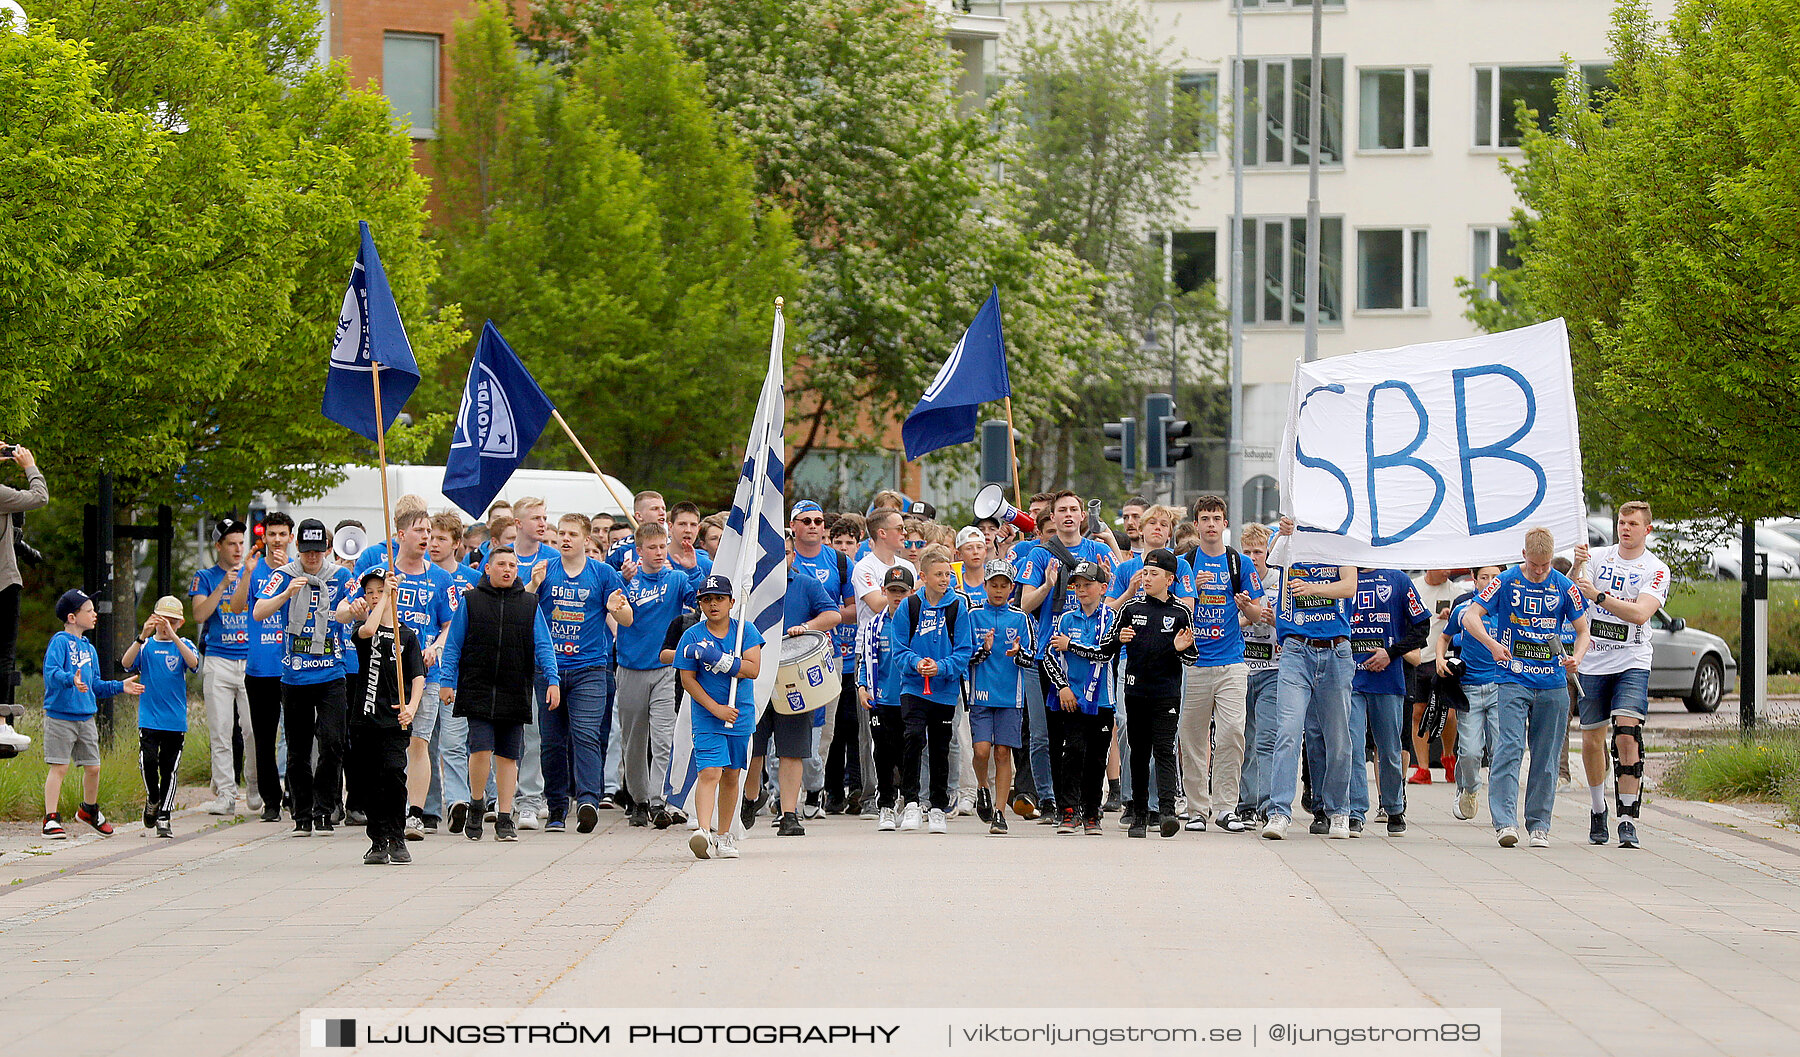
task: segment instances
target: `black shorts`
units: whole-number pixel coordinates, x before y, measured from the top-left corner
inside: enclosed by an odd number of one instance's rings
[[[481,717],[468,717],[468,750],[471,754],[479,752],[491,752],[500,757],[515,761],[522,759],[524,748],[523,723],[492,722]]]
[[[1431,703],[1438,679],[1436,668],[1436,660],[1432,659],[1411,668],[1407,677],[1407,703]]]
[[[787,714],[778,712],[773,708],[766,708],[758,722],[752,744],[751,757],[766,757],[773,739],[776,757],[786,759],[804,759],[812,756],[813,748],[814,713]]]

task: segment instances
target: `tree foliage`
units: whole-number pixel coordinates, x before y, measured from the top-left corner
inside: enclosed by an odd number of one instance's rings
[[[1800,292],[1792,280],[1800,222],[1800,148],[1792,133],[1800,113],[1800,72],[1792,62],[1800,41],[1800,8],[1738,0],[1682,0],[1667,26],[1654,25],[1643,0],[1626,0],[1615,13],[1613,91],[1592,107],[1563,107],[1547,129],[1525,137],[1523,163],[1511,171],[1525,209],[1516,216],[1515,241],[1523,267],[1511,286],[1515,309],[1497,313],[1478,302],[1476,318],[1503,326],[1522,315],[1569,320],[1587,483],[1601,496],[1650,499],[1660,515],[1730,514],[1753,518],[1800,510],[1800,481],[1792,472],[1800,398]]]

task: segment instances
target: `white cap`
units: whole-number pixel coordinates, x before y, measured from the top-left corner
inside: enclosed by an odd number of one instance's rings
[[[971,526],[960,529],[955,538],[955,547],[959,549],[970,542],[979,541],[985,541],[986,537],[981,529]]]

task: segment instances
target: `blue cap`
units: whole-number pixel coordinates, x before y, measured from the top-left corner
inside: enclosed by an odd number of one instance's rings
[[[80,589],[70,589],[60,596],[55,606],[56,617],[60,620],[66,621],[91,600],[90,596]]]
[[[801,500],[793,505],[790,515],[790,520],[804,513],[824,513],[821,506],[817,502],[810,500]]]
[[[696,598],[711,595],[722,595],[726,597],[733,597],[733,587],[729,578],[721,574],[709,574],[696,594]]]

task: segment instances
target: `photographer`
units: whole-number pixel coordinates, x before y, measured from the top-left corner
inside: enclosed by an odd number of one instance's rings
[[[0,483],[0,702],[12,702],[14,698],[12,687],[22,581],[16,549],[23,546],[19,536],[20,514],[47,506],[48,496],[46,481],[31,452],[22,446],[0,443],[0,463],[15,462],[26,475],[27,486],[23,491]]]

